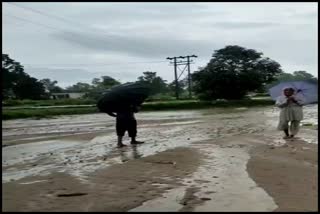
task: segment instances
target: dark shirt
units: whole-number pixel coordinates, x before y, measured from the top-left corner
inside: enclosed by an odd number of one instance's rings
[[[135,120],[135,118],[134,113],[137,112],[137,108],[133,106],[130,106],[130,107],[123,109],[119,110],[117,113],[117,117],[116,117],[117,119],[128,120]]]
[[[117,112],[117,117],[116,117],[117,119],[128,120],[133,120],[135,119],[134,112]]]

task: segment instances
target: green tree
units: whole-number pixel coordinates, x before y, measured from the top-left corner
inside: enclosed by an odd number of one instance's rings
[[[120,82],[109,76],[103,76],[100,78],[95,78],[92,80],[92,84],[93,88],[102,90],[104,89],[108,89],[114,86],[121,84]]]
[[[147,72],[143,72],[143,76],[138,77],[138,82],[144,83],[149,85],[151,89],[151,94],[154,95],[160,93],[164,93],[168,92],[168,87],[166,81],[167,80],[164,80],[160,77],[156,75],[156,72],[146,71]]]
[[[94,78],[92,81],[93,88],[94,87],[98,87],[101,83],[101,79],[99,78]]]
[[[318,79],[311,74],[305,71],[295,71],[293,72],[294,78],[294,80],[316,80]]]
[[[178,92],[180,96],[181,98],[181,96],[186,90],[185,91],[187,84],[185,79],[181,79],[183,80],[178,81]],[[171,96],[175,96],[176,86],[175,81],[172,81],[172,82],[168,84],[168,88]]]
[[[290,81],[300,81],[304,80],[309,81],[313,83],[318,84],[318,79],[311,74],[305,71],[295,71],[292,73],[282,73],[278,75],[277,75],[275,80],[269,84],[266,85],[265,90],[266,91],[270,88],[276,85],[281,82]]]
[[[35,78],[27,76],[23,76],[18,79],[17,84],[13,87],[13,91],[18,99],[31,99],[35,100],[47,98],[47,94],[45,93],[45,89],[42,83],[40,82]]]
[[[101,77],[102,79],[101,84],[100,84],[102,88],[107,89],[111,88],[112,87],[120,84],[120,82],[109,76],[103,76]]]
[[[97,100],[100,98],[103,93],[104,92],[108,89],[114,86],[121,84],[120,82],[113,78],[109,76],[103,76],[100,78],[94,78],[91,83],[92,83],[90,91],[85,95],[89,98]]]
[[[23,67],[19,62],[17,62],[12,59],[6,54],[2,54],[2,94],[4,99],[11,97],[11,98],[15,97],[13,90],[13,88],[19,78],[19,76],[24,76]]]
[[[8,98],[29,99],[42,99],[46,97],[45,89],[42,83],[35,78],[31,77],[25,73],[22,65],[9,57],[10,56],[6,54],[2,54],[2,78],[3,76],[2,83],[2,93],[4,99]]]
[[[216,50],[212,56],[212,58],[206,66],[193,74],[192,79],[195,93],[199,96],[200,99],[242,99],[248,92],[255,91],[263,87],[267,83],[273,81],[276,75],[283,72],[279,63],[268,58],[262,57],[263,54],[252,49],[248,49],[238,46],[226,46],[225,48]]]
[[[92,88],[92,86],[90,84],[86,83],[79,82],[75,84],[66,88],[66,91],[71,92],[80,92],[84,93],[89,92]]]
[[[53,93],[58,93],[63,92],[63,89],[55,84],[59,83],[56,80],[52,81],[48,78],[45,78],[47,79],[43,79],[39,81],[44,85],[46,92],[50,94]]]

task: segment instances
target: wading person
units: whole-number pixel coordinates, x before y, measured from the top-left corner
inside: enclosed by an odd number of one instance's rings
[[[135,118],[134,113],[138,113],[139,108],[138,106],[130,105],[132,106],[125,107],[118,110],[115,114],[111,112],[107,114],[113,117],[116,117],[116,131],[118,138],[118,142],[117,146],[120,148],[126,146],[122,141],[126,131],[127,131],[129,136],[131,139],[131,144],[133,145],[145,143],[136,140],[137,130],[137,122]]]
[[[283,139],[292,138],[298,133],[300,125],[300,122],[303,118],[303,112],[302,107],[303,103],[303,99],[293,88],[289,87],[285,87],[283,90],[283,95],[282,95],[277,98],[276,105],[277,106],[281,109],[280,112],[279,122],[278,126],[278,130],[283,131],[284,131],[285,135]]]

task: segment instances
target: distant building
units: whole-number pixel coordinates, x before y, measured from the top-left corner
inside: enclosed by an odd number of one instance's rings
[[[70,98],[72,99],[83,98],[86,93],[70,92],[66,92],[62,93],[52,93],[50,97],[52,99],[66,99]]]

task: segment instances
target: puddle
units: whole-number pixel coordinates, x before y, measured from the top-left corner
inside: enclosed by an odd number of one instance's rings
[[[99,136],[88,142],[78,142],[58,140],[24,144],[13,146],[3,148],[3,166],[9,167],[3,174],[3,182],[8,182],[12,179],[17,180],[27,176],[47,174],[54,171],[67,173],[77,177],[85,183],[89,175],[98,169],[107,167],[114,164],[120,164],[135,159],[151,155],[170,149],[182,146],[186,146],[196,141],[202,140],[206,138],[195,135],[191,138],[187,138],[183,133],[185,129],[179,126],[174,128],[164,127],[153,130],[149,130],[153,128],[141,128],[139,131],[142,136],[149,136],[138,139],[147,142],[141,145],[124,147],[120,149],[116,148],[116,137],[113,132],[111,135]],[[130,138],[124,137],[124,143],[128,144]],[[16,168],[10,168],[14,166]]]
[[[281,133],[275,130],[278,119],[278,112],[274,111],[272,107],[264,108],[241,108],[225,110],[221,109],[213,109],[186,111],[146,112],[137,114],[138,126],[138,140],[145,141],[145,144],[119,150],[115,148],[117,139],[113,131],[106,132],[103,136],[99,135],[90,141],[82,140],[46,140],[34,143],[30,143],[4,147],[2,150],[3,182],[8,182],[12,179],[17,180],[24,177],[55,172],[65,172],[85,180],[95,170],[115,164],[125,163],[130,160],[144,157],[181,146],[190,146],[194,142],[210,139],[219,139],[237,135],[257,133],[273,139],[273,144],[278,145],[284,144]],[[53,119],[34,120],[30,119],[3,121],[3,136],[10,136],[12,141],[32,139],[29,135],[45,133],[49,136],[50,133],[62,134],[68,136],[67,131],[72,130],[76,133],[94,133],[103,130],[114,130],[114,119],[104,114],[90,114],[88,115],[80,115],[64,116]],[[317,143],[317,135],[316,130],[302,129],[300,137],[310,143]],[[317,105],[305,107],[305,121],[318,121]],[[129,143],[129,138],[125,137],[125,144]],[[46,134],[40,137],[46,138]],[[149,121],[148,124],[142,121]]]
[[[184,195],[184,188],[178,188],[167,192],[166,193],[162,195],[162,197],[152,200],[148,201],[144,203],[140,206],[130,210],[127,212],[160,212],[158,211],[165,212],[177,211],[184,207],[180,203]]]
[[[191,121],[175,122],[165,123],[161,123],[161,126],[172,125],[184,125],[191,124],[200,123],[203,121],[199,120],[193,120],[195,121]],[[156,124],[154,125],[150,125],[153,126],[160,126]],[[151,126],[149,125],[144,125],[149,127]],[[144,127],[143,125],[142,127]]]
[[[24,185],[25,185],[37,183],[41,182],[45,182],[49,180],[38,180],[36,181],[28,182],[22,183],[18,183]]]
[[[250,157],[246,150],[239,148],[233,148],[223,149],[216,147],[212,153],[208,153],[207,163],[200,167],[198,171],[194,174],[194,178],[204,180],[210,182],[199,185],[200,189],[195,195],[199,198],[209,198],[212,200],[206,201],[200,205],[195,207],[194,211],[197,212],[220,211],[224,212],[225,211],[265,211],[269,212],[275,210],[277,206],[271,197],[261,188],[256,186],[256,184],[249,176],[246,170],[246,165]]]
[[[80,144],[80,142],[66,141],[68,142],[61,143],[61,141],[53,140],[49,141],[44,141],[36,143],[32,143],[24,144],[17,145],[3,148],[2,151],[2,165],[9,166],[14,164],[27,162],[27,161],[36,159],[40,159],[42,155],[47,154],[54,154],[58,151],[69,148],[72,148]]]
[[[276,210],[277,206],[271,197],[261,188],[256,186],[255,182],[251,179],[246,171],[246,165],[249,158],[248,149],[242,148],[221,148],[216,145],[210,145],[210,149],[203,145],[192,145],[198,148],[202,153],[206,154],[206,162],[200,166],[196,172],[190,177],[183,179],[182,183],[184,186],[171,190],[160,197],[146,202],[140,206],[130,210],[132,212],[143,211],[148,211],[152,212],[161,211],[173,212],[182,211],[183,206],[181,202],[188,188],[195,188],[199,189],[193,195],[199,200],[204,200],[202,203],[194,204],[192,211],[198,212],[233,211],[271,211]]]
[[[5,183],[22,179],[23,178],[30,176],[39,175],[44,175],[42,176],[48,175],[53,171],[49,171],[52,169],[51,166],[42,166],[42,167],[23,169],[17,169],[13,171],[7,171],[3,172],[2,177],[2,183]]]

